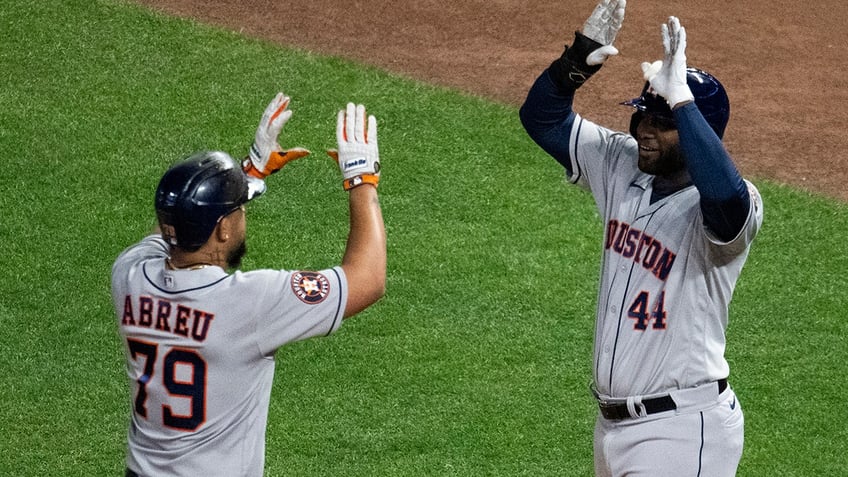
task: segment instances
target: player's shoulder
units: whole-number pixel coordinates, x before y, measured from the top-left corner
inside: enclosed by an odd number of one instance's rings
[[[267,310],[300,308],[301,309],[311,308],[322,303],[332,303],[335,297],[342,297],[346,295],[347,282],[343,270],[339,265],[325,270],[283,270],[261,269],[249,271],[238,271],[233,273],[228,281],[229,293],[237,295],[243,300],[249,301],[256,309]],[[267,311],[265,315],[274,315],[273,311]]]
[[[740,231],[732,240],[724,241],[708,233],[708,238],[716,250],[722,250],[723,254],[734,253],[739,253],[746,249],[753,241],[763,224],[763,205],[761,196],[756,186],[746,178],[744,181],[750,198],[750,207],[748,211],[748,216]]]
[[[118,268],[130,265],[145,260],[159,258],[164,258],[168,256],[168,245],[159,234],[151,234],[140,241],[128,247],[121,252],[116,259],[113,265],[113,271]]]
[[[633,179],[639,172],[634,159],[638,154],[638,146],[634,138],[626,133],[602,126],[590,120],[578,116],[572,134],[569,149],[574,172],[569,179],[573,183],[582,183],[588,180],[582,175],[596,176],[596,180],[606,180],[612,176],[622,176],[627,183]]]
[[[249,285],[257,285],[261,283],[265,283],[271,285],[289,285],[294,286],[305,281],[330,282],[337,282],[343,279],[344,275],[341,267],[338,266],[323,270],[305,270],[297,269],[293,270],[279,269],[267,269],[267,268],[244,271],[241,270],[233,272],[231,279],[236,283],[241,283]]]

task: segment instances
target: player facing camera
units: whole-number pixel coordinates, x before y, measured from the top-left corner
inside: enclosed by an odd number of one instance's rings
[[[568,181],[585,189],[594,200],[603,222],[603,253],[595,318],[592,394],[599,408],[594,430],[594,468],[596,477],[627,475],[735,475],[743,449],[744,421],[741,405],[729,383],[729,365],[724,355],[730,298],[763,218],[761,198],[755,186],[742,177],[721,141],[730,115],[725,88],[709,73],[686,66],[686,31],[675,16],[662,25],[663,60],[641,64],[645,84],[639,97],[621,104],[635,108],[627,134],[595,123],[572,110],[576,91],[618,51],[613,45],[624,18],[626,0],[601,0],[565,52],[537,77],[520,111],[521,122],[530,137],[564,167]]]
[[[692,67],[686,67],[686,83],[692,93],[696,107],[719,138],[723,137],[729,119],[730,109],[729,99],[724,87],[715,76],[700,69]],[[639,97],[619,103],[623,105],[633,107],[635,111],[631,119],[629,132],[635,137],[635,128],[643,117],[648,117],[656,122],[657,127],[668,129],[677,129],[677,124],[672,111],[666,99],[660,95],[651,87],[650,82],[646,82]]]

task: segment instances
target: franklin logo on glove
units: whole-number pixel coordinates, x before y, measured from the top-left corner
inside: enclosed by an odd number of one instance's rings
[[[344,171],[348,172],[356,169],[360,169],[366,166],[368,162],[364,157],[360,158],[357,158],[347,161],[343,164]]]

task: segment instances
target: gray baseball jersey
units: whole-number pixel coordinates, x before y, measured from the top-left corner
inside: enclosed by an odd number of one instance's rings
[[[293,272],[282,270],[262,270],[229,274],[215,266],[192,270],[168,270],[164,264],[169,250],[159,235],[150,236],[121,253],[112,268],[112,293],[120,334],[123,339],[132,400],[132,416],[128,439],[127,466],[143,475],[262,476],[264,465],[265,431],[277,349],[287,343],[334,333],[342,322],[347,296],[347,283],[341,267],[315,272]]]
[[[615,398],[656,394],[691,387],[728,377],[729,368],[724,356],[728,309],[734,287],[748,254],[750,245],[762,223],[762,205],[758,190],[747,182],[752,204],[747,221],[738,236],[728,242],[717,240],[703,224],[697,188],[690,186],[654,203],[650,202],[653,176],[641,172],[637,166],[637,143],[632,137],[599,126],[578,116],[573,127],[569,144],[573,173],[568,180],[588,188],[593,195],[605,226],[594,347],[594,379],[597,392],[602,396]]]

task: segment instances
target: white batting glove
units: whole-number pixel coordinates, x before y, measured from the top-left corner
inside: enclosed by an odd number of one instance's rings
[[[686,42],[686,31],[680,24],[678,18],[670,16],[667,24],[662,24],[662,35],[664,51],[664,60],[651,63],[645,62],[641,65],[644,79],[649,82],[653,91],[664,98],[671,109],[683,103],[694,101],[694,96],[687,83],[686,58],[685,54]]]
[[[625,14],[626,0],[601,0],[583,26],[582,34],[603,46],[591,52],[586,59],[586,65],[601,65],[606,59],[619,53],[616,48],[612,46],[621,27]]]
[[[342,173],[344,179],[343,184],[344,189],[348,190],[363,184],[378,185],[380,176],[380,165],[377,138],[377,125],[376,118],[372,115],[366,117],[365,106],[348,103],[346,109],[338,111],[337,120],[337,137],[338,149],[326,151],[336,161]]]
[[[303,148],[298,147],[283,151],[278,143],[278,137],[283,127],[292,115],[292,111],[287,109],[290,99],[280,91],[265,109],[255,135],[255,139],[248,156],[242,163],[243,170],[248,175],[262,180],[269,175],[276,172],[288,163],[296,159],[307,156],[311,152]]]

